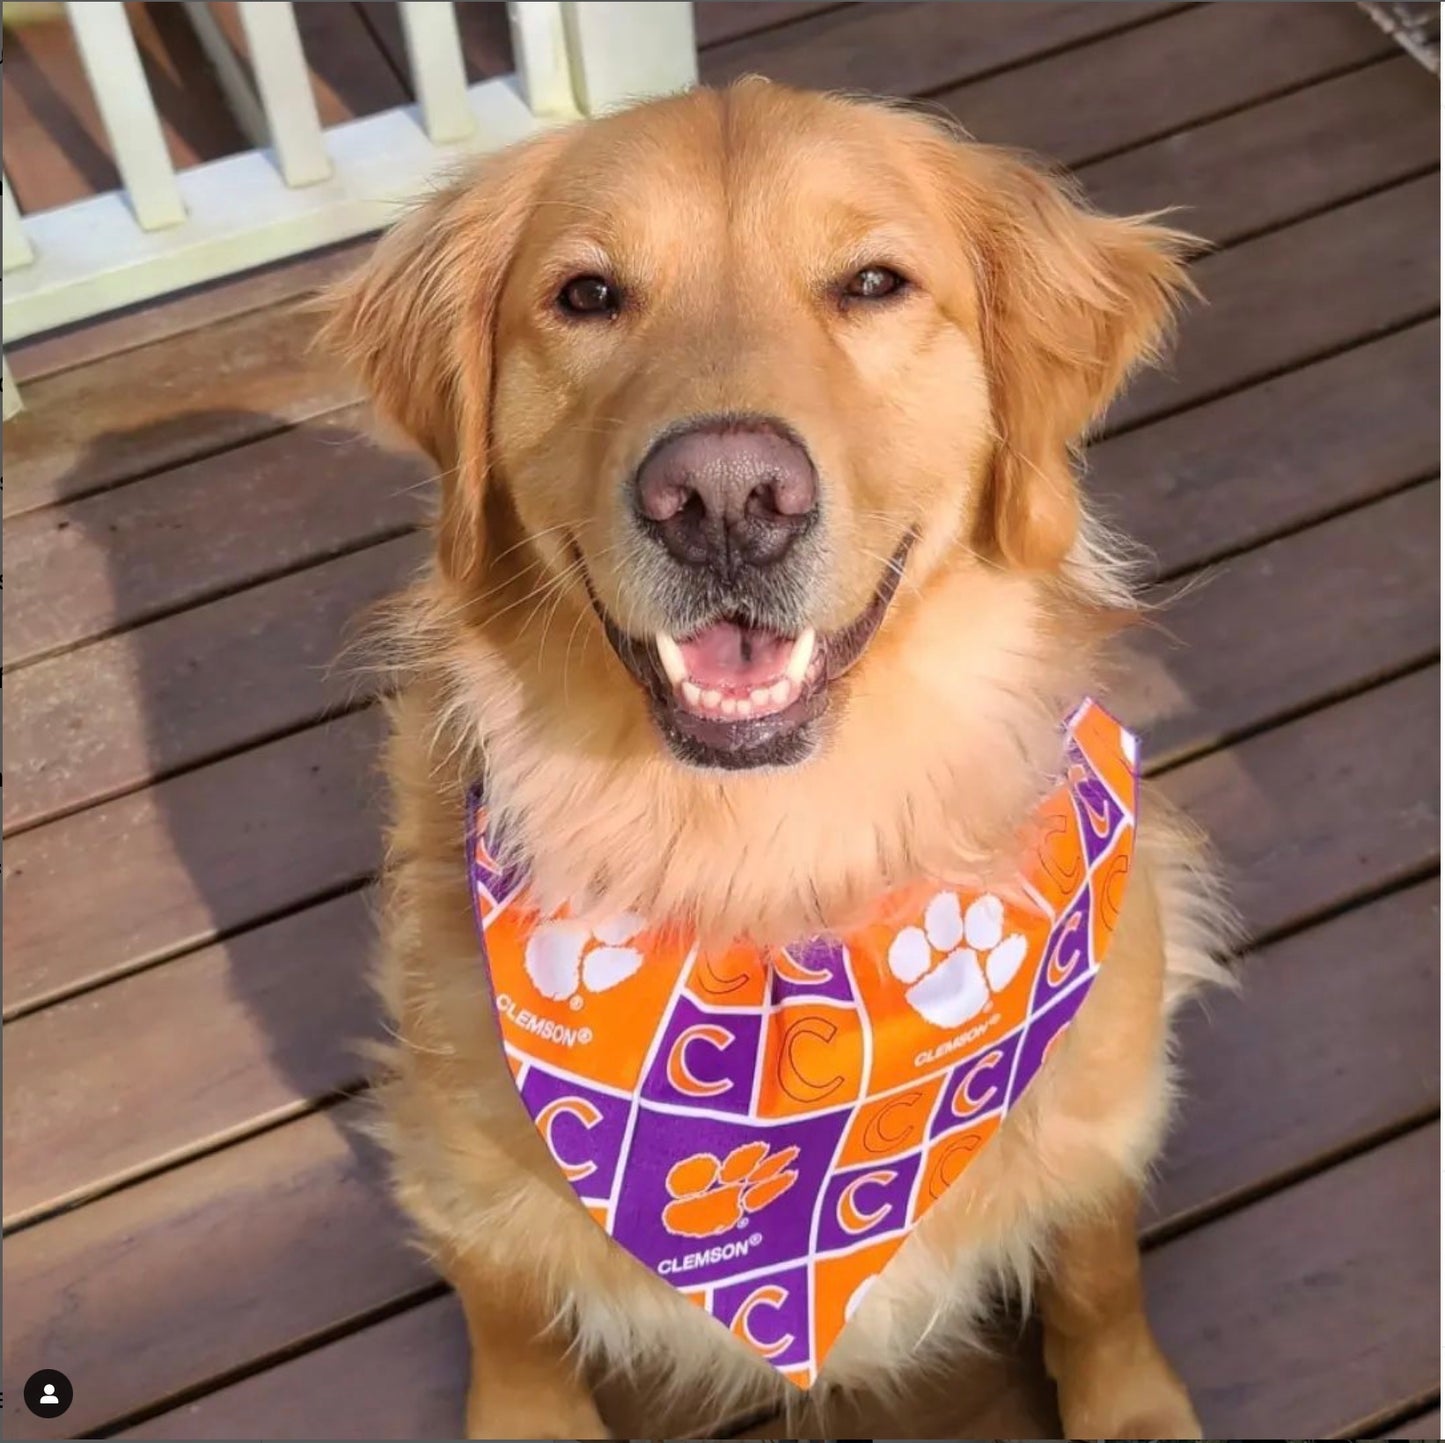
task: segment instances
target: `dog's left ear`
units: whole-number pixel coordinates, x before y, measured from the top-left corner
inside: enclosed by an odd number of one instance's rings
[[[438,464],[441,483],[439,549],[443,568],[456,579],[472,574],[482,563],[483,505],[490,462],[490,422],[495,320],[505,279],[538,188],[552,159],[568,141],[568,131],[558,128],[483,158],[418,205],[384,235],[361,270],[324,294],[315,304],[325,318],[317,341],[347,363],[367,390],[381,415]]]
[[[1136,366],[1156,357],[1182,293],[1192,290],[1183,261],[1202,247],[1195,238],[1155,223],[1152,217],[1113,218],[1091,210],[1066,181],[1005,150],[967,144],[954,146],[952,195],[956,221],[971,246],[981,301],[983,341],[997,435],[987,516],[994,550],[1008,563],[1027,570],[1053,570],[1064,560],[1077,535],[1080,515],[1073,452]]]

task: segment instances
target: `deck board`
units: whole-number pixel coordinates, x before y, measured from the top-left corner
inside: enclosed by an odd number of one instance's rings
[[[1174,575],[1297,529],[1375,496],[1430,476],[1439,465],[1440,326],[1430,320],[1146,426],[1095,443],[1088,451],[1088,486],[1106,517],[1152,551],[1157,574]]]
[[[1107,425],[1115,429],[1173,412],[1435,314],[1439,299],[1438,259],[1419,244],[1419,236],[1432,233],[1440,213],[1438,174],[1431,174],[1284,227],[1200,260],[1193,268],[1195,279],[1209,303],[1191,314],[1187,346],[1181,346],[1165,371],[1147,373],[1108,414]]]
[[[12,758],[3,799],[6,828],[29,826],[324,719],[373,696],[376,688],[356,657],[349,664],[342,653],[359,642],[362,618],[402,586],[426,553],[425,535],[413,534],[317,565],[35,665],[7,678],[6,750]]]
[[[1436,1436],[1438,1424],[1438,571],[1439,559],[1438,88],[1355,10],[1342,5],[709,3],[697,10],[703,70],[929,96],[987,138],[1049,151],[1108,209],[1188,205],[1180,220],[1220,245],[1196,270],[1208,304],[1188,310],[1168,376],[1139,383],[1090,449],[1088,487],[1106,513],[1153,552],[1146,572],[1185,594],[1133,642],[1141,662],[1113,700],[1146,734],[1146,765],[1215,837],[1254,944],[1241,991],[1181,1019],[1185,1101],[1143,1220],[1152,1310],[1213,1436]],[[405,1242],[374,1153],[351,1132],[367,1070],[351,1045],[380,1026],[365,981],[377,847],[376,715],[325,662],[353,610],[390,585],[424,545],[425,463],[369,449],[353,387],[305,347],[316,322],[295,302],[354,262],[359,244],[31,341],[13,357],[33,410],[6,428],[7,744],[5,1009],[5,1372],[20,1376],[62,1353],[78,1398],[62,1429],[152,1437],[455,1437],[467,1365],[456,1305]],[[814,1432],[1047,1437],[1058,1428],[1032,1330],[911,1395],[907,1417],[871,1404]],[[329,63],[335,101],[363,105],[352,60],[387,104],[408,84],[391,5],[326,6],[360,48]],[[500,5],[471,4],[461,14],[469,74],[495,74],[511,62]],[[682,1435],[699,1420],[655,1416],[646,1382],[607,1396],[617,1433]]]
[[[14,837],[3,849],[7,922],[4,967],[5,1015],[106,980],[356,884],[373,871],[380,857],[379,781],[372,772],[381,729],[374,708],[311,728]]]
[[[979,140],[1030,149],[1059,163],[1075,167],[1249,106],[1261,133],[1280,133],[1266,98],[1396,53],[1387,36],[1366,34],[1349,12],[1308,0],[1300,4],[1263,0],[1255,5],[1201,5],[1042,60],[1032,67],[1027,88],[1010,72],[938,93],[933,99]],[[1395,81],[1404,91],[1406,106],[1416,92],[1428,105],[1428,87],[1400,74]],[[1036,104],[1040,93],[1050,95],[1049,105]],[[1161,72],[1170,76],[1169,85],[1156,83]]]
[[[1148,1195],[1144,1216],[1147,1232],[1156,1235],[1220,1208],[1272,1176],[1294,1172],[1357,1149],[1407,1119],[1423,1119],[1439,1107],[1439,1015],[1432,1003],[1438,995],[1439,881],[1433,878],[1295,933],[1246,957],[1237,969],[1240,992],[1212,998],[1180,1019],[1183,1105]],[[1366,1076],[1358,1060],[1371,1058]]]
[[[7,1032],[4,1056],[4,1218],[7,1227],[279,1120],[362,1081],[367,1071],[358,1045],[382,1032],[366,980],[375,946],[375,921],[370,894],[355,891],[19,1020]]]
[[[1145,1260],[1146,1287],[1162,1344],[1190,1379],[1200,1416],[1214,1436],[1258,1437],[1273,1433],[1276,1419],[1286,1419],[1305,1437],[1366,1432],[1382,1398],[1408,1397],[1429,1389],[1438,1377],[1440,1343],[1438,1302],[1439,1232],[1437,1197],[1420,1180],[1440,1176],[1439,1127],[1425,1126],[1158,1249]]]
[[[1144,730],[1147,756],[1152,766],[1175,762],[1335,696],[1348,694],[1429,659],[1439,648],[1440,490],[1434,481],[1348,513],[1162,587],[1149,598],[1162,604],[1129,645],[1132,664],[1116,696],[1119,709]]]
[[[938,5],[890,0],[867,0],[710,48],[700,55],[700,75],[705,84],[722,84],[744,75],[761,74],[775,81],[817,89],[861,90],[911,96],[939,90],[1005,67],[1019,65],[1042,53],[1166,16],[1179,5],[1116,0],[1082,4],[1063,0],[1038,0],[1022,8],[1009,0],[977,0],[963,26]]]
[[[364,433],[364,412],[353,406],[260,441],[159,473],[116,491],[6,520],[3,539],[4,567],[12,582],[3,622],[6,669],[55,654],[102,635],[121,630],[407,530],[422,518],[425,499],[418,490],[432,468],[419,458],[379,452]]]

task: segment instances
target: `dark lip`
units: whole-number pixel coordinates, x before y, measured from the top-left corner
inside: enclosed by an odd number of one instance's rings
[[[699,767],[735,770],[793,765],[807,757],[816,743],[816,723],[828,708],[830,687],[860,660],[884,619],[900,585],[907,560],[917,537],[911,529],[898,545],[869,604],[849,625],[819,638],[824,664],[817,682],[784,711],[765,717],[731,721],[699,717],[679,707],[651,640],[633,637],[617,626],[597,596],[579,549],[571,543],[594,610],[616,655],[648,697],[656,724],[680,760]]]

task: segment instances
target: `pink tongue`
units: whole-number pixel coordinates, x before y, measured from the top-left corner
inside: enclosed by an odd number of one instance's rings
[[[746,628],[730,622],[719,622],[679,644],[689,677],[700,686],[720,689],[748,689],[774,681],[781,676],[791,653],[793,640]]]

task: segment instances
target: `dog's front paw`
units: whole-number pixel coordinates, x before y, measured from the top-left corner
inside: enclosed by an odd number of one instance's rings
[[[1115,1339],[1100,1339],[1094,1344],[1077,1341],[1065,1348],[1052,1350],[1050,1370],[1056,1379],[1064,1437],[1072,1439],[1202,1439],[1201,1425],[1183,1383],[1150,1338],[1131,1340],[1133,1346],[1119,1347]]]

